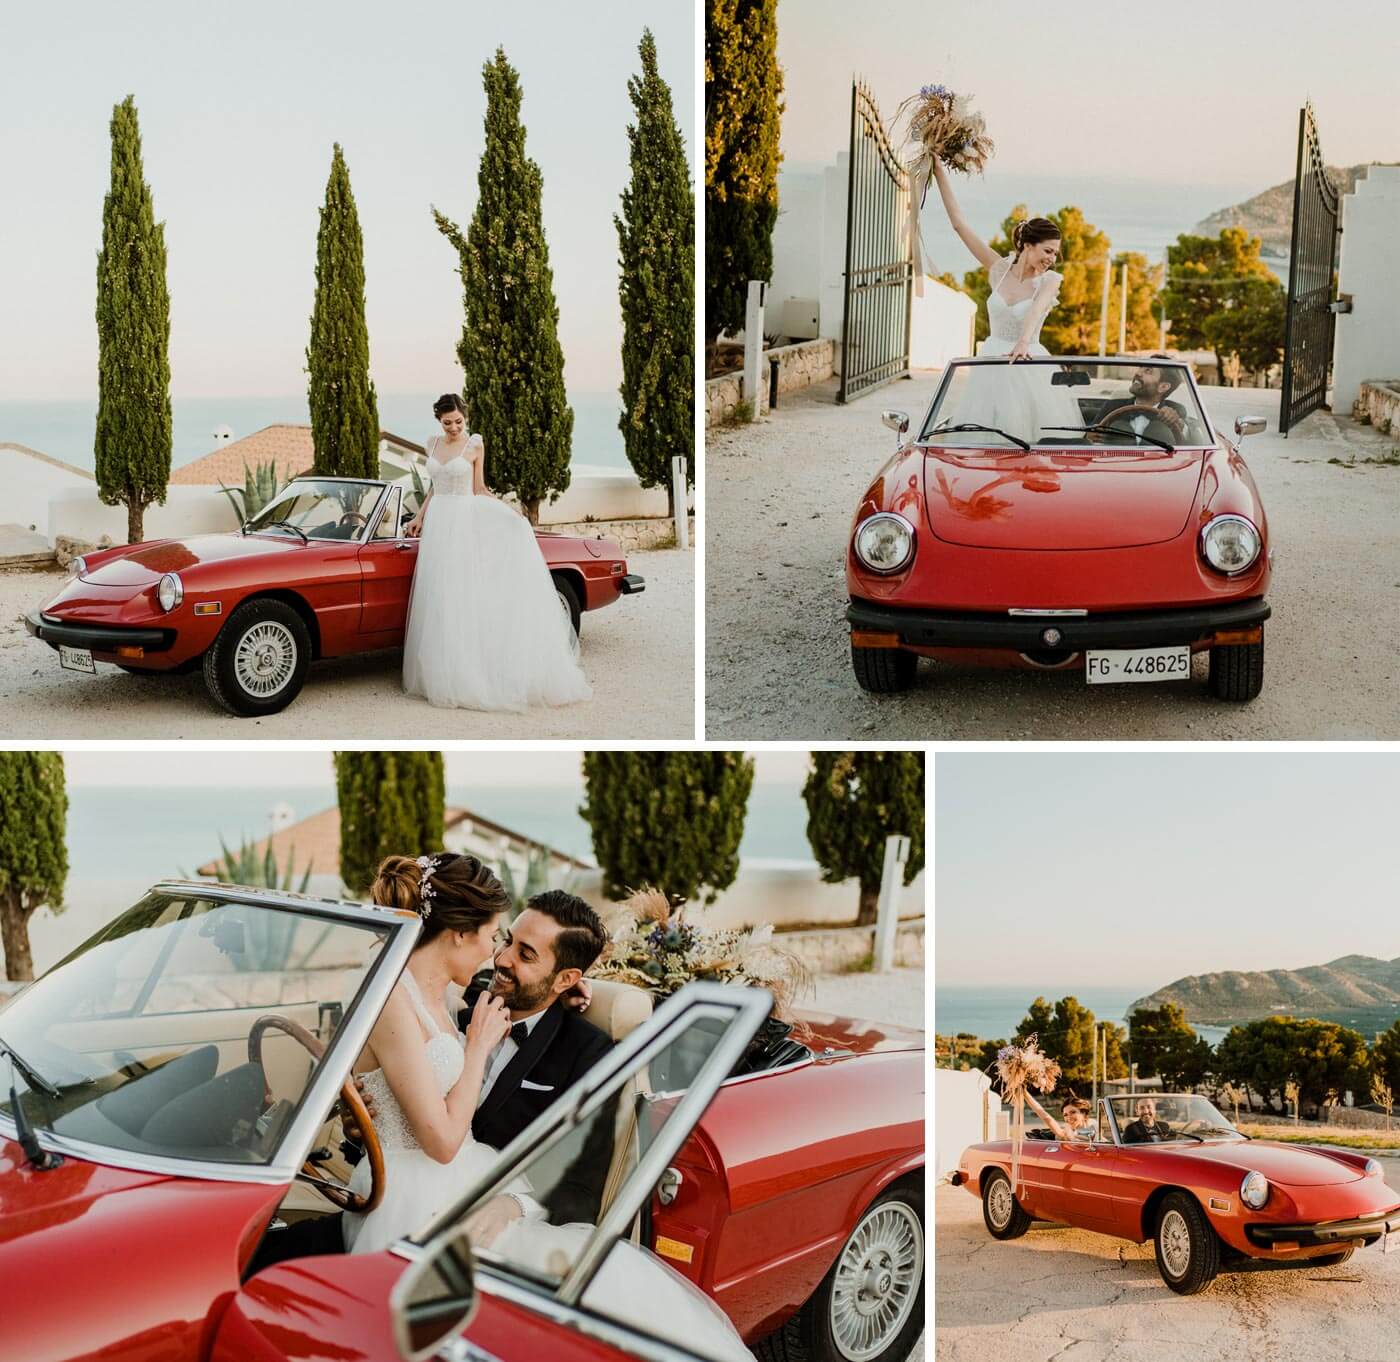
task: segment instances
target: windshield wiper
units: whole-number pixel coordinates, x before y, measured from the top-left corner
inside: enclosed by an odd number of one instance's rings
[[[25,1112],[14,1078],[14,1069],[22,1071],[31,1085],[56,1097],[60,1095],[58,1090],[34,1070],[8,1043],[0,1039],[0,1051],[8,1055],[11,1061],[10,1097],[18,1140],[29,1164],[39,1171],[48,1171],[58,1167],[64,1162],[63,1156],[44,1149],[37,1138]]]
[[[0,1037],[0,1051],[8,1055],[16,1067],[23,1072],[31,1087],[44,1091],[49,1096],[56,1098],[61,1096],[59,1089],[49,1082],[4,1039]]]
[[[1175,446],[1162,440],[1119,427],[1096,424],[1088,427],[1044,426],[1041,430],[1064,431],[1082,433],[1095,432],[1114,435],[1125,435],[1154,444],[1168,452],[1175,452]]]
[[[299,535],[305,543],[309,543],[309,538],[300,527],[285,520],[270,521],[267,525],[258,528],[272,528],[280,526],[291,530]]]
[[[1031,447],[1029,443],[1001,429],[975,423],[962,423],[955,425],[938,427],[929,435],[937,435],[945,433],[978,432],[987,432],[997,434],[1017,445],[1024,451],[1029,452]]]

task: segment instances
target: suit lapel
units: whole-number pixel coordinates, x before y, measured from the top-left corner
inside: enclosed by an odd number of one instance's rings
[[[523,1045],[518,1047],[516,1053],[495,1081],[485,1101],[478,1110],[477,1119],[487,1121],[494,1117],[508,1100],[518,1092],[520,1085],[552,1043],[561,1028],[560,1004],[556,1002],[541,1015]]]

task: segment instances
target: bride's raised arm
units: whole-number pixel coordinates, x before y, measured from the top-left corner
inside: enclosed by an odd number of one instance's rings
[[[451,1162],[469,1134],[488,1060],[496,1044],[510,1031],[509,1016],[501,1002],[484,992],[477,1000],[467,1032],[464,1067],[461,1076],[445,1097],[440,1095],[426,1050],[422,1028],[403,989],[395,987],[371,1035],[370,1047],[421,1148],[433,1159],[444,1164]]]
[[[946,170],[936,156],[933,160],[933,174],[951,225],[956,233],[979,263],[988,268],[1001,259],[988,243],[976,235],[968,224],[955,197]]]

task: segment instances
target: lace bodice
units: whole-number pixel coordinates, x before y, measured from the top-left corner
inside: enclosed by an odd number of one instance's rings
[[[406,968],[400,978],[400,982],[428,1036],[423,1042],[440,1095],[445,1096],[461,1077],[465,1058],[464,1039],[459,1033],[442,1031],[424,1003],[416,981]],[[421,1148],[381,1068],[362,1074],[363,1083],[379,1111],[374,1123],[382,1145],[387,1148]]]
[[[1033,344],[1039,341],[1040,327],[1057,299],[1062,276],[1054,270],[1046,270],[1040,277],[1033,292],[1023,299],[1010,303],[1002,295],[1002,287],[1015,258],[1007,255],[999,264],[994,264],[988,274],[992,289],[987,302],[990,338],[1014,343],[1020,337],[1029,313],[1034,309],[1036,315],[1030,340]]]
[[[435,440],[426,463],[434,494],[441,496],[473,496],[474,465],[464,451],[453,454],[449,453],[445,460],[440,458],[440,441]]]

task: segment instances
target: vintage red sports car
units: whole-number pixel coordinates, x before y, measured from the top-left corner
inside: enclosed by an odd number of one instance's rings
[[[1281,1266],[1344,1263],[1358,1247],[1384,1241],[1387,1248],[1400,1248],[1400,1195],[1386,1184],[1379,1162],[1347,1149],[1265,1141],[1244,1136],[1203,1096],[1186,1094],[1102,1098],[1092,1140],[1023,1139],[1019,1187],[1012,1188],[1012,1144],[1004,1139],[967,1148],[950,1180],[982,1199],[985,1226],[998,1240],[1020,1237],[1036,1219],[1066,1224],[1138,1242],[1154,1239],[1157,1265],[1165,1285],[1182,1295],[1202,1291],[1224,1266],[1247,1259]]]
[[[412,513],[402,503],[413,491],[382,481],[309,476],[294,479],[239,531],[109,548],[73,560],[71,581],[26,620],[27,631],[55,648],[64,667],[94,673],[97,660],[134,672],[168,672],[202,666],[209,692],[223,707],[240,716],[274,714],[298,695],[312,660],[401,646],[419,541],[402,533]],[[535,532],[562,604],[577,634],[582,612],[610,605],[621,595],[644,591],[644,578],[631,573],[616,541]]]
[[[882,420],[900,435],[899,447],[870,485],[855,512],[847,557],[851,657],[856,679],[869,692],[897,692],[914,684],[919,656],[1038,669],[1079,669],[1088,683],[1190,680],[1192,654],[1209,650],[1209,690],[1219,698],[1245,702],[1261,692],[1271,559],[1265,510],[1239,448],[1211,426],[1188,365],[1165,361],[1067,357],[1010,363],[1000,358],[952,361],[914,439],[905,413],[886,410]],[[1261,418],[1236,421],[1237,439],[1265,428]]]
[[[848,1362],[902,1362],[923,1324],[923,1033],[815,1015],[791,1029],[772,1020],[766,990],[694,983],[653,1010],[650,994],[617,982],[595,981],[588,1017],[618,1040],[612,1051],[506,1148],[483,1180],[419,1234],[382,1253],[293,1258],[254,1272],[254,1251],[286,1223],[364,1204],[382,1192],[386,1175],[372,1124],[348,1076],[417,938],[421,919],[372,906],[200,882],[164,883],[0,1009],[0,1304],[6,1355],[44,1362],[101,1356],[109,1362],[274,1362],[428,1356],[464,1325],[471,1355],[526,1362],[544,1357],[609,1362],[630,1357],[751,1362],[751,1352]],[[559,1242],[533,1257],[478,1235],[477,1210],[520,1176],[543,1201],[585,1150],[602,1150],[608,1176],[596,1223],[559,1226]],[[336,1097],[356,1112],[376,1187],[363,1199],[348,1192]]]

